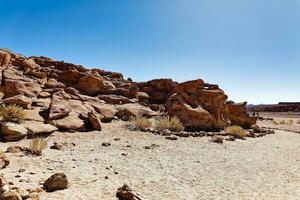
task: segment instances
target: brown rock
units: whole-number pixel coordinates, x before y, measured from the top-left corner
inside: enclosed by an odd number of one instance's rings
[[[117,192],[116,193],[116,197],[120,200],[143,200],[143,199],[140,195],[136,193],[126,184],[125,183],[122,187],[118,188]]]
[[[213,135],[209,141],[211,142],[218,143],[223,143],[224,137],[215,135],[214,136]]]
[[[65,99],[64,92],[59,92],[54,94],[53,95],[52,100],[50,105],[49,118],[50,119],[55,119],[62,118],[68,116],[71,111],[70,107],[69,106],[68,101]]]
[[[59,82],[55,79],[52,78],[48,80],[46,84],[45,82],[45,87],[50,88],[65,88],[66,87],[63,83]]]
[[[4,98],[3,103],[8,104],[14,104],[19,105],[26,109],[31,109],[32,99],[29,98],[25,96],[20,94],[20,95],[13,96],[5,99]]]
[[[100,77],[97,77],[92,75],[89,75],[79,78],[78,82],[75,86],[75,88],[84,93],[88,95],[93,96],[97,95],[101,93],[104,93],[115,88],[113,84],[108,81],[107,81]]]
[[[118,111],[115,107],[115,106],[107,104],[101,104],[96,102],[93,102],[89,103],[95,110],[97,112],[103,116],[103,117],[101,121],[108,122],[110,122],[114,117]]]
[[[116,115],[121,119],[125,120],[125,121],[129,120],[130,117],[135,117],[139,116],[148,117],[153,117],[158,115],[158,113],[153,111],[149,108],[141,105],[137,103],[133,103],[135,104],[129,104],[117,105],[116,107],[118,111],[118,112]]]
[[[11,122],[2,122],[1,125],[1,137],[2,137],[4,141],[9,142],[14,141],[18,141],[22,139],[27,135],[27,131],[22,124],[19,124]]]
[[[246,107],[247,102],[239,103],[228,102],[227,104],[229,117],[230,121],[232,125],[237,125],[243,127],[244,129],[248,129],[256,123],[257,118],[255,117],[251,117],[247,114]]]
[[[53,175],[46,180],[43,185],[44,189],[48,192],[52,192],[58,190],[63,190],[68,188],[68,181],[67,176],[63,173],[57,173]]]
[[[9,191],[0,195],[0,200],[22,200],[22,199],[21,195],[16,192],[12,191]]]
[[[36,97],[42,90],[40,86],[34,81],[25,81],[19,80],[5,79],[4,82],[4,93],[6,97],[9,97],[17,95],[22,94],[29,97]]]
[[[24,127],[28,130],[28,134],[32,137],[39,135],[48,134],[49,134],[59,129],[56,128],[56,127],[50,124],[44,124],[43,122],[35,121],[25,121],[23,124]]]
[[[121,104],[134,103],[134,101],[128,98],[121,95],[116,95],[112,94],[110,95],[100,95],[98,96],[100,100],[104,100],[106,103],[111,104]]]
[[[75,113],[71,112],[70,115],[64,118],[55,120],[52,120],[50,123],[55,126],[59,129],[64,130],[77,130],[83,127],[84,125],[84,124],[83,120],[80,119],[77,113]]]
[[[99,116],[95,113],[91,111],[91,112],[88,113],[88,118],[91,125],[93,129],[100,131],[101,131],[101,117]]]
[[[22,66],[24,67],[25,71],[27,70],[31,70],[40,68],[40,67],[38,64],[37,65],[33,59],[27,59],[22,62]]]
[[[4,168],[10,164],[10,162],[6,155],[2,152],[0,152],[0,169]]]
[[[0,50],[0,66],[8,65],[10,61],[11,57],[12,56],[8,53],[4,51]]]

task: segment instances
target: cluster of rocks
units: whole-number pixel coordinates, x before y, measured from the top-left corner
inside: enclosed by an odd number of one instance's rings
[[[67,176],[63,173],[56,173],[49,177],[43,184],[43,188],[39,188],[31,189],[24,190],[18,187],[14,186],[14,184],[10,182],[9,182],[5,179],[3,174],[0,175],[0,200],[33,200],[38,200],[39,198],[39,193],[43,191],[44,190],[48,192],[54,192],[52,191],[67,189],[69,184],[68,181]],[[10,164],[10,162],[6,155],[2,152],[0,152],[0,169],[2,169],[6,167]],[[8,152],[22,151],[17,147],[13,148],[8,148]],[[25,169],[20,169],[19,172],[21,172],[25,171]]]
[[[34,137],[38,135],[49,134],[56,130],[73,131],[101,130],[101,122],[109,122],[114,119],[128,120],[132,117],[138,116],[151,117],[167,113],[169,115],[178,117],[184,126],[186,130],[210,130],[221,129],[230,124],[240,125],[245,128],[250,128],[256,121],[256,117],[249,117],[246,113],[245,107],[246,103],[240,104],[228,102],[225,93],[216,85],[206,83],[201,79],[179,83],[175,82],[170,79],[160,79],[139,83],[134,82],[130,79],[125,80],[121,73],[109,72],[98,69],[86,69],[80,65],[57,61],[44,57],[31,57],[27,58],[2,49],[0,53],[0,98],[2,103],[21,105],[25,110],[25,121],[21,124],[6,122],[1,122],[1,137],[6,141],[13,141],[28,137]]]

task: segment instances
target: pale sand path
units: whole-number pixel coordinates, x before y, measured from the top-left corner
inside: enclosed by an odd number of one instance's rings
[[[41,194],[41,200],[106,200],[115,199],[115,190],[124,183],[128,183],[146,199],[151,200],[168,200],[229,199],[300,199],[300,134],[276,131],[276,134],[260,138],[231,142],[226,141],[224,145],[220,145],[208,142],[209,137],[197,138],[181,138],[176,141],[165,140],[163,137],[141,132],[132,132],[120,127],[125,123],[115,122],[111,124],[104,124],[102,132],[78,133],[56,133],[46,139],[51,144],[55,141],[63,141],[74,142],[76,146],[73,151],[69,150],[60,151],[47,149],[42,157],[32,157],[26,156],[20,157],[21,154],[8,154],[11,161],[10,166],[2,171],[9,180],[24,188],[30,188],[38,186],[38,182],[44,180],[56,172],[65,172],[69,178],[70,186],[67,190]],[[28,145],[29,140],[24,140],[16,143],[0,143],[1,150],[5,150],[10,145]],[[150,150],[144,149],[145,145],[157,144],[161,146]],[[101,142],[111,142],[111,147],[103,147]],[[28,180],[28,183],[19,183],[20,179]],[[17,171],[22,168],[27,170],[21,173]],[[121,141],[113,141],[118,136]],[[15,178],[17,174],[21,174],[21,178]],[[122,157],[121,153],[129,153]],[[31,176],[29,172],[37,173]],[[110,179],[105,179],[106,174]]]

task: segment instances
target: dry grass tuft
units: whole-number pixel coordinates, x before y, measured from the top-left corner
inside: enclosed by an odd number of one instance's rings
[[[178,132],[182,131],[184,128],[181,122],[178,117],[175,116],[171,118],[169,124],[169,130],[173,131]]]
[[[156,128],[159,130],[163,130],[167,129],[171,131],[179,132],[183,130],[184,128],[182,124],[178,118],[176,116],[171,118],[169,116],[165,116],[163,117],[157,121]]]
[[[156,126],[156,127],[158,130],[162,130],[169,129],[169,122],[170,124],[169,116],[165,116],[161,118],[157,121]]]
[[[286,124],[285,120],[280,120],[279,123],[281,125],[285,125]]]
[[[149,119],[144,117],[137,117],[133,119],[133,125],[135,129],[140,130],[144,130],[151,127],[151,123]]]
[[[33,139],[30,143],[30,144],[29,148],[31,153],[35,155],[39,155],[38,156],[42,155],[42,151],[46,149],[47,147],[47,141],[43,139]]]
[[[279,125],[279,123],[277,121],[273,120],[272,119],[272,123],[275,125]]]
[[[290,126],[294,123],[294,119],[293,121],[292,119],[288,121],[288,125],[290,125]]]
[[[238,126],[230,126],[225,128],[225,132],[229,135],[231,135],[237,138],[238,138],[242,139],[246,137],[246,132],[242,127]]]
[[[24,120],[25,113],[23,108],[17,105],[13,104],[8,105],[4,104],[3,103],[0,107],[0,116],[1,116],[3,121],[11,122],[15,122],[20,123]]]

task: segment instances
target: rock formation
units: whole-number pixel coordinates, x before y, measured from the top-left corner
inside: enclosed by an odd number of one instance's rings
[[[25,121],[21,124],[10,122],[2,122],[1,135],[4,140],[10,141],[19,140],[28,134],[32,135],[39,134],[48,134],[56,130],[70,130],[74,131],[101,130],[101,122],[109,122],[114,119],[128,120],[132,117],[139,116],[152,117],[166,113],[179,118],[187,130],[201,130],[222,129],[231,123],[247,127],[255,123],[255,119],[249,118],[245,109],[245,104],[233,108],[234,104],[228,104],[226,95],[217,85],[209,84],[200,79],[182,83],[178,83],[169,79],[159,79],[141,83],[137,83],[123,78],[121,73],[109,72],[98,69],[86,69],[82,66],[55,60],[48,58],[35,56],[27,58],[1,49],[0,54],[0,98],[2,103],[21,105],[25,110]]]

